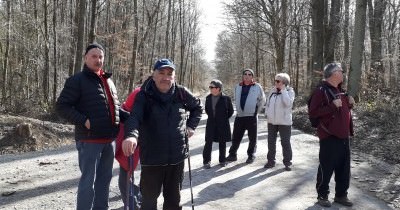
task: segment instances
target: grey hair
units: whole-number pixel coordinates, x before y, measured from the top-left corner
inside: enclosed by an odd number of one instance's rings
[[[323,73],[324,79],[326,79],[330,77],[336,70],[341,69],[341,64],[336,62],[332,62],[334,63],[329,63],[326,65],[325,65]]]
[[[278,73],[275,77],[276,80],[280,80],[282,81],[284,85],[288,86],[290,83],[290,76],[286,73]]]

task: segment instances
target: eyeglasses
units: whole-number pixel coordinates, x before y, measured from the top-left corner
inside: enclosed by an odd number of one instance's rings
[[[215,89],[219,87],[211,86],[209,86],[209,89],[214,89],[215,87]]]
[[[275,80],[275,83],[280,83],[282,81],[278,80]]]
[[[250,73],[245,73],[242,75],[249,76],[254,76]]]

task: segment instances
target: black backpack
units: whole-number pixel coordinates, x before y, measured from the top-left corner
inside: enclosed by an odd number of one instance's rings
[[[325,84],[323,84],[317,87],[317,89],[319,89],[323,90],[326,96],[331,100],[335,99],[335,95],[331,89]],[[310,117],[310,114],[309,116],[309,120],[313,128],[317,128],[319,124],[319,118],[317,117]],[[307,103],[308,113],[309,115],[310,113],[310,105],[313,94],[314,96],[315,90],[312,95],[309,98]],[[328,95],[327,93],[328,91]]]

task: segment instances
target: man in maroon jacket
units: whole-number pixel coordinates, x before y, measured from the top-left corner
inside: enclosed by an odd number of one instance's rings
[[[310,117],[319,119],[319,124],[317,128],[317,134],[320,140],[319,163],[317,178],[316,188],[318,195],[318,204],[326,207],[330,207],[331,203],[328,198],[329,192],[329,183],[334,171],[335,173],[335,182],[336,182],[334,202],[347,206],[351,206],[354,204],[347,198],[347,192],[350,182],[350,155],[349,136],[353,136],[351,116],[351,109],[354,105],[354,101],[353,97],[347,95],[341,87],[343,80],[343,71],[339,63],[329,63],[324,68],[324,79],[321,86],[314,91],[311,99],[309,113]],[[332,91],[334,98],[331,95],[328,91]]]

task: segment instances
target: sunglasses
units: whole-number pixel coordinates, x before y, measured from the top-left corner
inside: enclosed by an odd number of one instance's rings
[[[249,76],[254,76],[250,73],[245,73],[242,75]]]
[[[214,86],[209,86],[209,89],[219,88]]]
[[[275,80],[275,83],[280,83],[282,81],[278,80]]]

